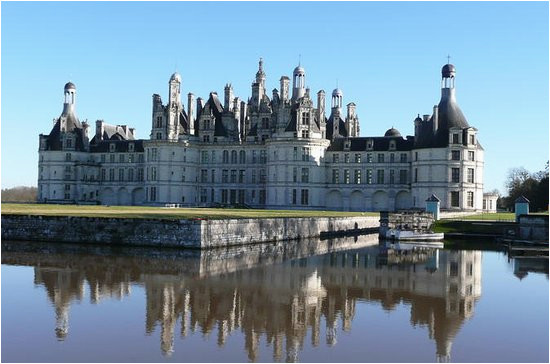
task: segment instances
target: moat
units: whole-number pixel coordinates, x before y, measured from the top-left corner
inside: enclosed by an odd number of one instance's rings
[[[2,361],[7,362],[225,362],[269,361],[284,362],[547,362],[549,333],[548,300],[548,258],[509,259],[505,252],[469,249],[427,248],[415,251],[390,249],[374,235],[323,240],[266,244],[204,251],[11,242],[2,241]]]

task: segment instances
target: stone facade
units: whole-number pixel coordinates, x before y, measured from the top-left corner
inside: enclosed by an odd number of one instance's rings
[[[414,136],[403,137],[398,130],[391,128],[383,136],[360,137],[359,119],[355,103],[349,103],[343,112],[343,92],[337,88],[332,93],[330,114],[327,119],[324,90],[317,92],[316,102],[306,86],[306,72],[300,65],[294,69],[292,80],[284,75],[280,80],[280,88],[268,96],[263,61],[261,61],[247,102],[234,96],[231,84],[225,85],[223,102],[214,91],[205,100],[188,92],[186,109],[181,100],[182,77],[176,72],[170,77],[168,101],[165,105],[159,95],[154,93],[152,103],[152,125],[149,139],[135,139],[135,130],[125,125],[110,125],[101,120],[96,122],[96,134],[89,140],[87,122],[80,122],[75,112],[76,88],[71,82],[65,86],[65,101],[62,115],[54,120],[54,126],[49,135],[40,135],[39,160],[39,198],[40,202],[118,205],[155,205],[178,204],[182,206],[246,205],[257,208],[316,209],[379,211],[425,207],[425,199],[434,194],[440,199],[442,210],[482,211],[484,150],[477,139],[477,130],[469,125],[455,100],[455,67],[448,64],[442,68],[442,97],[432,114],[414,119]]]

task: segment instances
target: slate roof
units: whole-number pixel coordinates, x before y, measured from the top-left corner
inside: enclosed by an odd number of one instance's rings
[[[139,139],[137,140],[103,140],[98,143],[90,144],[90,153],[106,153],[110,152],[110,144],[115,143],[115,152],[129,152],[129,147],[130,143],[134,143],[134,152],[144,152],[143,144],[144,140]]]
[[[390,140],[394,140],[396,143],[396,147],[393,151],[408,151],[412,150],[414,143],[414,137],[410,136],[405,139],[401,137],[364,137],[342,138],[335,138],[327,149],[327,151],[344,151],[344,141],[351,141],[350,151],[389,151]],[[367,140],[373,140],[373,148],[367,150]]]
[[[334,138],[333,133],[333,126],[335,118],[332,112],[326,124],[326,135],[327,139],[332,139]],[[339,123],[338,128],[339,133],[338,137],[346,137],[348,136],[348,132],[345,125],[345,121],[340,117],[337,117]]]

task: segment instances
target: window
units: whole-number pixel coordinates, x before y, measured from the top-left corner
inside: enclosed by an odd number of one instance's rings
[[[135,157],[134,154],[129,154],[128,157],[128,163],[132,163],[135,161]]]
[[[417,182],[418,182],[418,170],[416,167],[414,171],[415,172],[414,181]]]
[[[124,154],[120,154],[119,157],[119,163],[123,163],[125,162],[125,158]]]
[[[301,135],[302,138],[309,138],[309,131],[307,130],[302,130]]]
[[[114,163],[115,161],[115,156],[116,155],[112,154],[110,156],[110,163]]]
[[[469,144],[474,145],[475,143],[475,135],[469,135]]]
[[[451,182],[456,183],[458,183],[460,179],[460,169],[458,168],[452,168],[451,175]]]
[[[302,150],[302,161],[309,161],[310,157],[310,148],[308,147],[303,147]]]
[[[237,151],[233,150],[231,152],[231,162],[232,164],[236,164],[237,162]]]
[[[104,163],[106,162],[106,156],[107,155],[103,154],[101,156],[101,162]]]
[[[266,173],[265,169],[261,169],[260,172],[260,181],[258,182],[262,183],[265,183],[266,181]]]
[[[118,180],[120,181],[124,181],[124,169],[120,168],[122,169],[119,169],[119,175]]]
[[[228,190],[226,189],[222,189],[221,194],[222,192],[222,203],[226,204],[228,201]]]
[[[450,191],[451,207],[459,207],[459,191],[452,191],[451,193]]]
[[[201,151],[201,163],[205,164],[208,163],[209,160],[208,151]]]
[[[238,190],[238,201],[240,204],[244,204],[245,202],[245,190],[241,189],[242,190]]]
[[[460,151],[456,150],[452,150],[454,151],[451,151],[451,160],[460,160]]]
[[[474,183],[474,173],[476,171],[472,168],[468,168],[467,179],[468,182],[470,183]]]
[[[156,201],[157,198],[156,187],[151,187],[150,190],[150,201]]]
[[[309,183],[309,169],[307,168],[302,168],[301,181],[303,183]]]
[[[379,184],[383,184],[384,182],[384,170],[377,170],[377,183]]]
[[[151,179],[152,181],[156,181],[157,179],[157,172],[156,167],[151,167]]]
[[[372,169],[367,169],[366,172],[366,176],[367,184],[372,184],[373,182],[373,173]]]
[[[252,184],[256,183],[256,170],[252,170],[251,181],[251,183],[254,183]]]
[[[344,182],[345,184],[349,184],[350,182],[350,173],[348,169],[345,169],[344,172]]]
[[[454,144],[458,144],[459,142],[459,134],[456,134],[456,133],[452,135],[452,143]]]
[[[210,135],[204,135],[203,138],[203,142],[210,142]]]
[[[200,202],[202,203],[206,203],[207,201],[207,189],[203,188],[202,188],[200,192]]]
[[[310,121],[310,116],[309,112],[303,112],[302,115],[302,125],[309,125]]]
[[[332,172],[332,183],[336,184],[339,183],[339,170],[337,169],[333,169]]]
[[[129,170],[128,168],[128,181],[132,182],[134,178],[134,171],[131,167]]]
[[[245,170],[239,170],[238,182],[240,183],[244,183],[245,181]]]
[[[246,162],[246,154],[244,150],[241,150],[239,153],[239,163],[241,164],[245,164]]]
[[[474,192],[470,191],[468,191],[467,194],[467,206],[473,208],[474,206]]]
[[[228,163],[229,161],[229,154],[227,150],[224,150],[223,153],[223,163]]]
[[[263,119],[262,117],[262,128],[265,129],[269,129],[269,118],[264,117]]]
[[[415,161],[418,161],[418,152],[415,152]]]
[[[237,181],[237,170],[231,170],[231,177],[230,182],[232,183],[236,183]]]
[[[334,153],[333,156],[333,163],[338,163],[339,161],[339,155],[338,153]]]
[[[344,162],[346,163],[350,163],[350,157],[348,153],[345,153],[344,156]]]
[[[140,182],[144,180],[144,170],[143,168],[139,168],[138,171],[138,181],[140,181]]]
[[[378,155],[378,163],[384,163],[384,154],[380,153]]]
[[[400,156],[400,162],[402,163],[406,163],[407,161],[407,154],[405,153],[401,153]]]
[[[72,139],[68,138],[70,139],[66,139],[66,147],[68,148],[72,148]]]
[[[186,180],[186,169],[184,166],[182,169],[182,182],[185,182]]]
[[[138,161],[139,163],[143,163],[144,161],[144,153],[143,155],[142,153],[138,155]]]
[[[72,158],[71,153],[66,153],[65,160],[67,161],[71,161]]]
[[[153,161],[157,161],[157,148],[151,148],[151,160]]]
[[[468,154],[468,159],[471,161],[475,161],[475,152],[473,151],[469,151]]]
[[[305,189],[302,189],[301,192],[301,204],[304,205],[309,205],[309,190]]]
[[[367,153],[367,163],[371,163],[373,162],[373,158],[372,153]]]
[[[393,170],[388,171],[390,172],[389,178],[389,182],[390,184],[394,184],[395,182],[395,170],[391,169]]]
[[[407,170],[400,170],[399,177],[399,183],[404,184],[408,183],[407,182]]]
[[[396,148],[396,144],[394,140],[392,140],[391,142],[390,140],[389,146],[389,150],[395,150]]]
[[[267,152],[265,150],[261,150],[260,152],[260,156],[259,160],[260,164],[265,164],[267,161]]]
[[[212,163],[216,163],[216,152],[217,151],[213,150],[211,152],[211,161]]]
[[[207,183],[208,171],[206,169],[202,169],[201,172],[201,179],[200,177],[201,183]]]
[[[156,128],[161,128],[162,126],[162,116],[157,116],[156,121]]]
[[[297,182],[297,169],[295,166],[293,169],[293,182]]]
[[[134,143],[129,143],[128,146],[128,151],[130,152],[134,152]]]
[[[354,172],[354,183],[356,184],[360,184],[361,182],[361,170],[357,169]]]
[[[293,205],[297,204],[297,191],[298,190],[294,189],[292,191],[292,203]]]
[[[215,183],[215,173],[216,175],[215,171],[216,172],[213,168],[211,171],[211,182],[214,183]]]
[[[259,193],[259,203],[261,204],[265,204],[266,200],[266,190],[260,190]]]
[[[162,134],[161,132],[157,132],[156,134],[156,138],[157,140],[161,140],[162,138]]]
[[[114,178],[115,172],[113,168],[112,167],[109,171],[109,181],[114,181]]]
[[[296,147],[294,147],[293,152],[293,160],[296,160],[294,161],[298,160],[298,148]]]

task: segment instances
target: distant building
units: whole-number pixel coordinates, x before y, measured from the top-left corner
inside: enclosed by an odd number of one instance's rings
[[[330,115],[326,118],[325,91],[318,91],[315,104],[306,82],[306,72],[300,65],[294,69],[292,80],[285,76],[280,78],[280,87],[267,94],[265,74],[261,58],[250,98],[244,101],[234,96],[231,84],[225,85],[223,102],[214,91],[205,100],[188,93],[186,109],[181,100],[182,77],[176,72],[170,77],[168,101],[165,105],[158,94],[153,95],[151,134],[149,139],[135,139],[135,130],[124,125],[112,126],[98,119],[95,134],[90,140],[88,122],[80,122],[75,113],[76,87],[72,82],[66,83],[64,108],[49,135],[40,135],[39,160],[39,198],[40,202],[119,205],[162,205],[201,206],[245,204],[257,208],[294,208],[375,211],[425,207],[425,200],[433,194],[438,197],[444,210],[482,210],[484,151],[477,138],[477,129],[470,126],[455,100],[455,67],[450,64],[443,65],[441,82],[442,96],[431,115],[418,116],[414,121],[414,136],[403,137],[398,130],[391,128],[382,136],[360,137],[359,120],[354,102],[347,104],[347,111],[343,112],[343,93],[339,88],[332,91]]]

